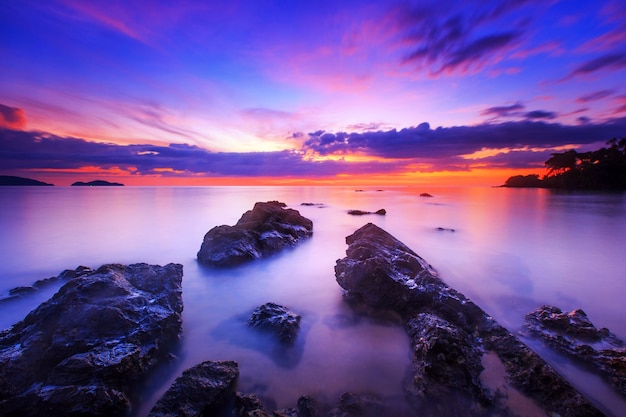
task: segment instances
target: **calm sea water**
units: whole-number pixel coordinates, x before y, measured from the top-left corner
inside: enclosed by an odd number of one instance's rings
[[[347,187],[0,187],[0,294],[81,265],[96,268],[105,263],[183,263],[184,329],[175,364],[162,368],[139,390],[140,404],[134,414],[144,416],[173,380],[185,369],[204,360],[237,360],[240,368],[239,390],[257,393],[270,407],[293,407],[302,393],[333,402],[344,391],[377,393],[402,407],[402,379],[409,360],[408,339],[400,325],[359,316],[345,304],[334,276],[335,261],[345,255],[345,237],[370,221],[394,235],[434,266],[446,282],[469,297],[511,331],[520,332],[523,315],[546,303],[568,310],[582,307],[597,327],[607,327],[626,341],[625,300],[626,288],[626,194],[560,193],[537,189],[465,188],[405,188],[367,189],[359,192]],[[274,257],[229,270],[216,270],[199,266],[194,259],[205,233],[215,225],[233,224],[258,201],[280,200],[315,222],[313,238]],[[285,305],[303,316],[301,330],[295,347],[281,351],[268,337],[247,328],[244,321],[255,307],[270,301]],[[597,378],[534,341],[524,339],[608,414],[619,415],[626,403]],[[19,301],[0,304],[0,328],[9,327],[59,288],[50,288]],[[374,210],[386,208],[387,216],[349,216],[348,209]],[[418,196],[422,192],[434,194],[433,199]],[[305,202],[319,203],[323,206],[300,206]]]

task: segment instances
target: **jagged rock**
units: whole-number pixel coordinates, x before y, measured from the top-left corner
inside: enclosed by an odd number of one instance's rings
[[[248,325],[252,327],[264,329],[272,331],[282,343],[290,344],[295,341],[300,324],[301,316],[292,312],[288,308],[272,303],[267,303],[254,310],[248,321]]]
[[[272,414],[265,410],[264,406],[261,400],[254,394],[244,394],[236,391],[235,396],[235,411],[237,417],[272,417]]]
[[[549,345],[558,351],[581,361],[587,366],[592,368],[606,377],[609,381],[621,394],[626,396],[626,348],[623,341],[619,339],[606,328],[597,329],[589,319],[583,309],[577,309],[570,312],[564,312],[559,308],[551,306],[543,306],[525,316],[525,326],[535,335],[539,336]]]
[[[88,274],[94,271],[92,269],[84,266],[80,266],[73,270],[65,270],[55,277],[51,277],[35,281],[32,286],[22,286],[11,289],[7,297],[0,298],[0,303],[9,301],[29,295],[44,287],[62,280],[67,280]]]
[[[149,414],[149,417],[194,417],[206,415],[216,415],[221,409],[225,407],[229,400],[234,394],[234,385],[239,374],[237,362],[225,361],[218,362],[206,361],[184,371],[182,375],[176,379],[172,385],[154,406]],[[238,414],[245,416],[255,414]]]
[[[348,210],[348,214],[353,215],[366,215],[371,214],[382,215],[386,215],[386,210],[384,209],[380,209],[374,212],[359,210]]]
[[[504,365],[507,379],[524,394],[533,399],[548,413],[557,413],[563,416],[601,416],[601,412],[596,409],[549,365],[467,298],[444,283],[428,263],[401,242],[370,222],[346,238],[348,246],[346,257],[337,261],[335,272],[337,281],[351,301],[359,301],[377,309],[391,309],[402,316],[411,340],[413,360],[405,385],[408,398],[415,410],[426,415],[457,416],[511,415],[515,412],[493,392],[481,383],[480,375],[483,369],[481,358],[489,351],[495,352]]]
[[[285,209],[286,204],[275,201],[268,202],[257,202],[252,211],[247,211],[234,226],[217,226],[207,232],[197,256],[198,261],[204,264],[221,267],[237,265],[249,261],[271,255],[286,247],[295,245],[298,241],[312,236],[313,230],[313,225],[312,221],[300,215],[299,211],[292,209]]]
[[[25,319],[0,333],[0,408],[6,416],[38,416],[42,415],[89,416],[117,415],[129,408],[127,395],[133,383],[155,365],[178,339],[181,330],[182,294],[182,265],[172,264],[162,266],[135,264],[131,265],[104,265],[97,270],[69,281],[50,299],[28,314]]]
[[[387,415],[383,401],[379,398],[373,395],[365,394],[359,394],[347,392],[341,395],[338,402],[337,407],[331,410],[330,415],[332,417],[374,417]]]

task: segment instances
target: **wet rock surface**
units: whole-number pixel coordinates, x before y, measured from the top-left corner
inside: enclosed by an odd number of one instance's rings
[[[273,303],[267,303],[254,310],[248,321],[250,327],[267,330],[275,334],[279,341],[286,344],[293,344],[297,336],[300,325],[301,316],[291,311],[286,307]]]
[[[541,338],[550,346],[556,350],[580,361],[605,377],[622,395],[626,396],[626,348],[623,341],[619,339],[606,328],[597,329],[582,309],[577,309],[570,312],[564,312],[555,306],[543,306],[525,316],[525,326],[530,330],[532,334]]]
[[[105,265],[90,273],[79,274],[68,282],[50,299],[28,314],[25,319],[0,333],[0,408],[6,416],[38,416],[42,415],[91,416],[119,415],[129,408],[128,395],[134,382],[160,361],[178,339],[181,330],[182,294],[182,266],[177,264],[162,266],[142,264],[127,265]]]
[[[197,256],[199,262],[210,266],[225,267],[233,266],[271,255],[287,247],[293,246],[300,240],[311,237],[313,232],[313,225],[312,221],[300,215],[299,211],[292,209],[286,209],[286,204],[276,201],[257,202],[252,210],[245,212],[234,226],[223,225],[212,228],[204,237],[203,242]]]
[[[499,415],[516,415],[516,410],[510,408],[506,396],[501,392],[495,392],[480,381],[484,369],[481,360],[489,352],[495,352],[504,367],[507,381],[530,399],[537,403],[547,414],[552,413],[564,416],[601,416],[599,412],[549,365],[467,298],[444,283],[430,265],[409,248],[382,229],[369,223],[347,237],[347,256],[337,261],[335,268],[336,279],[351,302],[359,302],[378,309],[391,309],[402,316],[411,341],[412,363],[405,382],[405,391],[414,409],[425,415],[452,416],[463,415],[476,416]]]
[[[176,379],[172,385],[155,405],[149,414],[149,417],[193,417],[207,415],[215,415],[225,408],[234,395],[234,385],[239,374],[238,363],[231,361],[224,361],[218,362],[206,361],[184,371],[182,375]]]

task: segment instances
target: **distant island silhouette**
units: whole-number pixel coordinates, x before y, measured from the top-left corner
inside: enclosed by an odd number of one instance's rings
[[[124,184],[120,183],[104,181],[105,180],[96,180],[88,182],[83,182],[79,181],[74,183],[70,185],[72,186],[124,186]]]
[[[21,177],[15,176],[0,176],[0,186],[51,186],[55,185],[36,180],[28,178]]]
[[[558,153],[552,153],[550,158],[545,162],[548,172],[542,179],[537,175],[520,175],[509,177],[501,187],[520,187],[565,189],[612,190],[626,190],[626,138],[619,139],[613,139],[607,142],[608,147],[603,147],[595,151],[579,152],[573,149]]]

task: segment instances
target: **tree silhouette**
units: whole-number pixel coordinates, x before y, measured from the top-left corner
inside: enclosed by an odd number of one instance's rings
[[[544,163],[549,172],[540,180],[532,176],[517,176],[509,178],[504,184],[508,187],[535,187],[581,189],[619,189],[626,190],[626,138],[613,138],[606,143],[607,147],[603,147],[598,150],[580,153],[573,149],[558,153],[552,153],[550,158]]]

